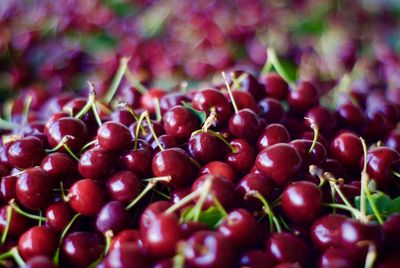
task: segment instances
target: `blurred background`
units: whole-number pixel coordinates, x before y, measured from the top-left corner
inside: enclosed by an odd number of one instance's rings
[[[123,55],[131,57],[128,67],[138,80],[147,85],[157,85],[167,89],[187,80],[193,88],[200,81],[210,81],[223,70],[242,69],[257,74],[265,63],[267,46],[276,49],[290,74],[303,79],[318,80],[320,84],[333,85],[346,73],[354,71],[354,66],[358,65],[357,72],[368,72],[369,85],[386,86],[398,87],[400,83],[398,54],[400,50],[400,0],[362,0],[358,1],[320,0],[277,0],[273,1],[249,0],[67,0],[61,1],[47,0],[0,0],[0,101],[22,91],[41,90],[57,94],[63,91],[78,91],[86,86],[86,80],[93,81],[99,91],[107,89]]]

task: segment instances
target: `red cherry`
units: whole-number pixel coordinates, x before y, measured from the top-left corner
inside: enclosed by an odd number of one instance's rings
[[[229,181],[234,182],[235,180],[235,174],[231,167],[227,164],[223,162],[217,161],[213,161],[204,166],[199,172],[199,176],[207,174],[222,176],[229,180]]]
[[[200,122],[194,114],[184,107],[179,105],[172,108],[166,112],[163,118],[165,132],[170,135],[174,137],[177,141],[185,141],[190,138],[192,132],[200,128]]]
[[[279,124],[270,124],[263,130],[259,136],[257,143],[258,152],[259,151],[268,147],[269,146],[279,143],[288,143],[290,140],[290,136],[287,130],[283,125]]]
[[[91,179],[83,179],[74,183],[71,187],[69,193],[69,205],[77,212],[83,215],[88,216],[94,216],[98,214],[105,203],[106,199],[105,192],[101,185],[95,181]]]
[[[339,161],[339,162],[347,167],[356,167],[358,166],[363,155],[363,150],[361,142],[359,138],[354,134],[346,132],[340,134],[331,141],[330,151],[333,158]]]
[[[110,121],[103,124],[98,130],[97,135],[97,139],[100,147],[107,151],[115,152],[122,151],[128,149],[132,142],[132,137],[128,128],[125,126],[117,122]]]
[[[44,148],[41,140],[37,138],[32,136],[27,137],[23,138],[12,143],[8,149],[7,155],[11,165],[17,168],[21,169],[25,169],[40,164],[44,155]]]
[[[36,256],[40,256],[44,255],[45,256],[52,257],[55,252],[58,245],[58,238],[56,234],[50,227],[44,226],[36,226],[31,228],[20,236],[18,243],[18,251],[21,256],[26,260],[28,260]]]
[[[324,216],[323,216],[316,220],[313,224],[310,231],[312,240],[317,247],[322,250],[325,250],[331,247],[338,247],[339,241],[340,233],[339,233],[341,225],[347,217],[337,214],[329,214]]]
[[[118,201],[127,205],[132,201],[140,194],[141,190],[141,186],[140,179],[130,171],[121,171],[114,174],[108,179],[107,184],[107,188],[108,194],[112,200]]]

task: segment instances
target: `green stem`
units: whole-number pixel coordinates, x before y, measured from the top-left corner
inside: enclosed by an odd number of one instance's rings
[[[366,199],[366,189],[368,186],[369,175],[367,173],[367,147],[365,141],[361,136],[360,140],[362,144],[364,154],[364,158],[363,169],[361,173],[361,183],[360,204],[360,216],[361,216],[360,220],[365,223],[366,222],[368,222],[366,210],[366,204],[367,206]]]
[[[150,118],[147,112],[146,111],[146,115],[145,115],[148,126],[148,129],[149,127],[151,133],[157,144],[160,150],[160,151],[164,151],[164,149],[159,140],[156,134],[152,125],[151,119]]]
[[[159,100],[160,99],[156,98],[155,97],[154,104],[156,115],[156,120],[157,122],[161,122],[162,118],[161,110]]]
[[[142,113],[139,118],[137,122],[137,126],[135,132],[134,151],[135,149],[136,151],[138,146],[139,134],[141,129],[142,123],[147,113],[147,111],[146,111]]]
[[[368,187],[366,187],[365,190],[366,196],[369,203],[377,220],[378,220],[379,224],[383,224],[384,222],[384,221],[380,213],[378,208],[377,208],[375,203],[372,198],[371,193]]]
[[[97,143],[98,142],[96,138],[95,140],[92,141],[87,143],[81,148],[80,153],[81,153],[86,149],[91,146]]]
[[[127,69],[128,61],[129,63],[130,58],[126,57],[122,57],[120,60],[118,69],[106,94],[104,98],[104,100],[106,103],[110,103],[112,100],[121,82],[123,76]]]
[[[235,113],[237,113],[239,111],[235,100],[233,95],[232,92],[231,88],[228,82],[226,77],[225,72],[221,72],[222,76],[224,79],[225,84],[228,91],[229,96],[231,100],[233,108],[234,108]]]
[[[7,220],[6,225],[2,234],[1,239],[1,245],[4,245],[6,241],[10,226],[12,218],[12,208],[11,206],[7,206]]]
[[[319,129],[314,120],[310,118],[306,117],[304,118],[310,122],[310,127],[313,129],[314,135],[313,139],[312,144],[308,152],[310,154],[311,154],[316,145],[318,138],[319,133]]]
[[[189,194],[183,198],[178,202],[173,205],[166,210],[165,213],[168,214],[172,213],[178,209],[182,207],[191,202],[201,194],[201,190],[202,190],[201,188]]]
[[[335,191],[336,192],[337,192],[344,203],[344,204],[350,208],[355,209],[346,197],[338,186],[333,182],[331,182],[331,185],[334,187]]]
[[[41,221],[47,221],[47,218],[28,213],[19,208],[15,202],[14,198],[9,201],[9,204],[15,211],[24,216],[31,219]]]
[[[79,160],[79,156],[78,158],[69,147],[67,144],[62,145],[64,146],[64,148],[71,156],[72,157],[77,161],[79,162],[80,158]]]
[[[198,221],[199,218],[201,213],[202,208],[207,198],[207,197],[210,193],[211,187],[212,185],[211,176],[210,176],[206,178],[202,187],[202,191],[200,195],[199,199],[197,203],[193,209],[193,211],[195,211],[193,219],[195,220],[193,221]]]
[[[364,268],[373,268],[376,260],[377,258],[377,252],[376,245],[371,241],[369,244],[368,248],[368,252],[366,258]]]
[[[128,81],[132,86],[133,87],[137,89],[142,95],[146,93],[147,92],[147,88],[136,79],[133,75],[129,69],[126,69],[125,74],[125,76]]]
[[[169,196],[166,194],[154,188],[151,190],[154,191],[154,192],[168,200],[172,199],[169,197],[171,196]]]
[[[29,122],[28,121],[30,107],[32,100],[32,98],[29,94],[26,98],[23,109],[22,119],[22,123],[20,124],[25,125]]]
[[[97,105],[97,101],[96,100],[92,103],[91,108],[93,113],[96,121],[99,127],[103,126],[102,125],[102,122],[100,117],[98,113]]]
[[[220,134],[212,130],[208,129],[207,131],[215,136],[223,142],[229,147],[232,152],[233,153],[237,153],[237,149],[233,146]]]
[[[5,119],[0,118],[0,129],[7,130],[13,130],[17,128],[18,128],[19,125],[9,121],[3,120]]]
[[[269,73],[272,69],[273,65],[272,66],[272,62],[271,62],[269,57],[267,57],[266,61],[260,73],[260,78],[264,76]]]
[[[78,214],[75,214],[68,224],[64,229],[60,236],[59,243],[59,245],[55,253],[53,260],[57,267],[59,266],[59,259],[60,249],[64,238],[72,226],[73,224],[81,214],[80,213],[76,213]]]
[[[217,209],[221,212],[225,219],[228,215],[228,214],[224,207],[222,205],[219,201],[217,197],[213,194],[211,194],[213,201]]]
[[[0,260],[3,260],[9,258],[13,258],[16,263],[17,263],[18,267],[25,267],[25,263],[24,261],[19,254],[18,249],[17,247],[14,247],[12,248],[6,252],[0,255]]]
[[[267,56],[273,66],[280,76],[293,88],[295,87],[294,81],[292,81],[292,80],[287,72],[280,62],[277,56],[275,51],[271,48],[268,48],[267,51]]]
[[[392,172],[391,170],[392,175],[397,176],[395,177],[400,178],[400,173],[392,170]]]
[[[356,209],[346,206],[347,205],[332,203],[334,204],[327,203],[323,203],[323,206],[327,207],[336,208],[337,208],[349,211],[350,212],[357,218],[361,217],[360,216],[360,212]]]

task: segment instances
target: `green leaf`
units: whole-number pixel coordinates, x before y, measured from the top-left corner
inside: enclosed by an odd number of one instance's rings
[[[205,112],[194,109],[190,103],[186,102],[182,102],[182,105],[191,112],[200,120],[200,121],[202,125],[206,120],[207,116]]]
[[[371,197],[373,203],[374,203],[382,217],[385,218],[389,217],[391,214],[400,212],[400,197],[393,199],[381,192],[377,192],[379,193],[372,194]],[[368,216],[369,215],[374,215],[371,205],[367,201],[367,207],[366,207]],[[360,197],[358,196],[356,197],[355,198],[355,204],[358,209],[360,209]]]
[[[224,217],[224,216],[223,212],[216,207],[213,206],[207,209],[208,210],[201,211],[198,221],[203,223],[207,225],[210,228],[214,229],[218,227]],[[189,207],[184,210],[181,216],[181,220],[185,222],[193,220],[192,219],[194,214],[193,211],[194,207]]]
[[[267,51],[268,57],[268,59],[271,63],[273,67],[282,78],[292,87],[294,87],[295,82],[297,78],[297,69],[294,63],[287,60],[283,60],[278,57],[276,53],[273,49],[269,48]]]

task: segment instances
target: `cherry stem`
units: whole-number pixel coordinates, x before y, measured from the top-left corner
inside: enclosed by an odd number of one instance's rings
[[[202,189],[200,196],[198,201],[193,209],[194,213],[194,218],[193,216],[194,221],[198,221],[202,210],[202,208],[206,200],[208,195],[210,194],[212,183],[211,176],[208,176],[205,180],[203,186],[201,187]]]
[[[150,191],[157,183],[161,181],[168,182],[172,179],[171,178],[170,176],[164,176],[162,177],[157,177],[148,179],[149,181],[147,185],[143,191],[126,207],[126,210],[128,210],[131,208],[140,201],[140,199]]]
[[[248,76],[248,74],[246,73],[242,73],[237,79],[235,76],[233,72],[230,73],[230,74],[232,81],[232,87],[231,85],[232,90],[239,89],[241,84]]]
[[[99,141],[96,139],[92,141],[87,143],[80,149],[80,153],[81,153],[91,146],[97,143]]]
[[[18,128],[18,124],[12,123],[14,122],[7,121],[1,118],[0,119],[0,129],[7,130],[12,130]]]
[[[268,48],[267,51],[267,57],[271,62],[272,65],[281,77],[293,88],[295,87],[295,84],[294,83],[285,69],[280,62],[278,58],[274,49],[270,48]]]
[[[395,177],[400,178],[400,173],[392,170],[392,172],[391,170],[392,175],[397,176]]]
[[[262,205],[263,203],[263,208],[264,212],[268,215],[268,217],[272,218],[272,220],[278,233],[282,233],[282,229],[278,220],[270,206],[265,198],[259,192],[255,190],[250,190],[252,191],[247,192],[245,196],[245,200],[246,199],[251,196],[256,198],[261,201]],[[270,228],[272,228],[272,227],[270,224]]]
[[[92,108],[92,104],[93,104],[96,98],[96,94],[94,89],[92,86],[89,86],[89,92],[88,99],[86,103],[82,109],[74,116],[76,119],[80,119],[83,116]],[[88,84],[90,85],[90,83]]]
[[[91,103],[91,108],[94,115],[96,121],[99,127],[103,124],[102,123],[100,117],[98,113],[97,106],[97,101],[95,97],[95,88],[93,83],[89,81],[87,82],[89,86],[89,90],[91,93],[91,95],[94,95],[93,101]]]
[[[225,219],[228,215],[227,211],[225,209],[219,201],[217,197],[213,194],[211,194],[213,201],[217,209],[223,214],[223,215]]]
[[[215,110],[213,110],[209,113],[211,114],[208,116],[203,124],[201,131],[205,132],[209,131],[208,130],[217,119],[217,114]],[[191,135],[194,136],[194,133],[198,133],[196,132],[195,132]]]
[[[25,267],[25,263],[24,261],[19,254],[18,249],[17,247],[13,247],[8,251],[0,255],[0,260],[1,260],[12,257],[18,266],[19,267]]]
[[[375,243],[371,241],[367,241],[363,240],[365,241],[360,241],[356,244],[359,246],[363,246],[363,244],[368,244],[368,251],[365,262],[364,268],[373,268],[374,266],[374,264],[377,258],[377,249]]]
[[[169,196],[166,194],[154,188],[151,190],[154,191],[154,192],[168,200],[172,199],[169,197],[171,196]]]
[[[157,122],[161,122],[162,118],[161,110],[160,105],[159,99],[157,98],[154,99],[154,104],[156,116],[156,120]]]
[[[29,94],[26,98],[23,109],[22,118],[22,123],[20,124],[25,125],[29,122],[28,121],[30,107],[32,100],[32,98]]]
[[[229,147],[232,153],[237,153],[237,149],[233,146],[219,133],[215,131],[208,129],[207,132],[213,135],[219,139]],[[203,130],[198,130],[192,133],[192,137],[201,132],[203,132]]]
[[[73,224],[81,214],[80,213],[76,213],[78,214],[75,214],[68,224],[69,225],[66,225],[60,236],[59,243],[58,247],[55,253],[53,260],[57,267],[58,267],[59,263],[59,257],[61,245],[63,241],[64,238],[72,226]]]
[[[271,71],[273,66],[271,61],[269,57],[268,56],[263,67],[261,71],[259,76],[260,78],[267,74]]]
[[[183,81],[179,84],[179,88],[181,93],[186,94],[188,90],[189,83],[187,81]]]
[[[9,100],[5,102],[3,109],[3,113],[6,121],[11,122],[12,118],[12,113],[13,101],[11,100]]]
[[[107,92],[104,98],[104,100],[106,103],[110,103],[112,100],[121,82],[123,76],[127,69],[127,66],[130,59],[129,57],[122,57],[119,62],[119,65],[115,75]]]
[[[72,152],[72,151],[67,144],[67,143],[69,140],[73,140],[76,138],[73,136],[69,135],[65,135],[62,139],[58,145],[51,149],[45,149],[46,153],[50,153],[58,151],[62,146],[70,155],[73,158],[77,161],[79,162],[79,157],[76,156],[74,152]]]
[[[136,79],[129,69],[127,68],[125,72],[125,77],[132,86],[133,87],[137,89],[139,93],[144,94],[147,92],[147,88],[141,83],[140,82],[140,81]]]
[[[319,132],[319,128],[313,119],[306,117],[304,118],[309,121],[311,127],[314,133],[314,135],[313,139],[312,144],[308,152],[310,154],[311,154],[316,145],[318,138]]]
[[[156,134],[152,125],[152,124],[151,120],[147,111],[143,112],[145,113],[146,120],[148,124],[148,128],[150,129],[151,133],[157,144],[160,150],[160,151],[164,151],[164,149],[159,140]]]
[[[199,189],[187,195],[178,202],[173,205],[166,210],[165,212],[166,214],[170,214],[182,207],[191,202],[201,194],[202,188],[199,188]]]
[[[357,218],[361,217],[360,216],[360,211],[357,210],[357,209],[350,207],[347,206],[347,205],[332,203],[323,203],[323,206],[333,208],[337,208],[349,211],[350,212]]]
[[[236,102],[232,93],[232,90],[228,82],[226,77],[225,72],[223,72],[221,73],[225,83],[230,99],[231,99],[232,105],[234,109],[235,113],[237,113],[239,111],[237,106]]]
[[[126,110],[132,115],[136,122],[137,120],[138,122],[138,118],[134,110],[128,103],[124,102],[120,102],[118,105],[118,107],[119,107]]]
[[[105,257],[108,253],[111,245],[112,239],[114,236],[114,234],[112,230],[107,230],[109,231],[106,231],[104,235],[105,237],[105,244],[104,255]]]
[[[15,211],[24,216],[31,219],[41,221],[47,221],[47,218],[45,217],[40,216],[32,214],[29,213],[24,211],[18,207],[15,201],[15,199],[11,199],[9,202],[9,204]]]
[[[1,245],[4,245],[6,241],[10,226],[12,218],[12,208],[11,206],[7,206],[7,221],[3,232],[1,238]]]
[[[188,155],[190,162],[191,160],[191,162],[196,168],[201,169],[202,167],[196,160],[189,156]]]
[[[182,242],[178,242],[177,249],[177,254],[173,257],[172,262],[173,260],[173,268],[183,268],[185,265],[185,260],[184,253],[183,253],[186,246],[185,244],[186,244],[185,242],[181,241]]]
[[[368,186],[369,176],[366,170],[367,170],[367,147],[365,141],[361,136],[360,140],[362,144],[364,154],[364,158],[363,169],[361,173],[361,183],[360,204],[360,209],[361,215],[360,220],[365,223],[369,221],[368,220],[366,210],[367,201],[366,198],[367,193],[366,193]]]
[[[140,116],[138,120],[137,121],[137,126],[135,131],[135,135],[134,150],[137,150],[139,137],[140,130],[142,129],[143,133],[145,131],[142,127],[142,123],[145,117],[147,112],[145,110]]]

